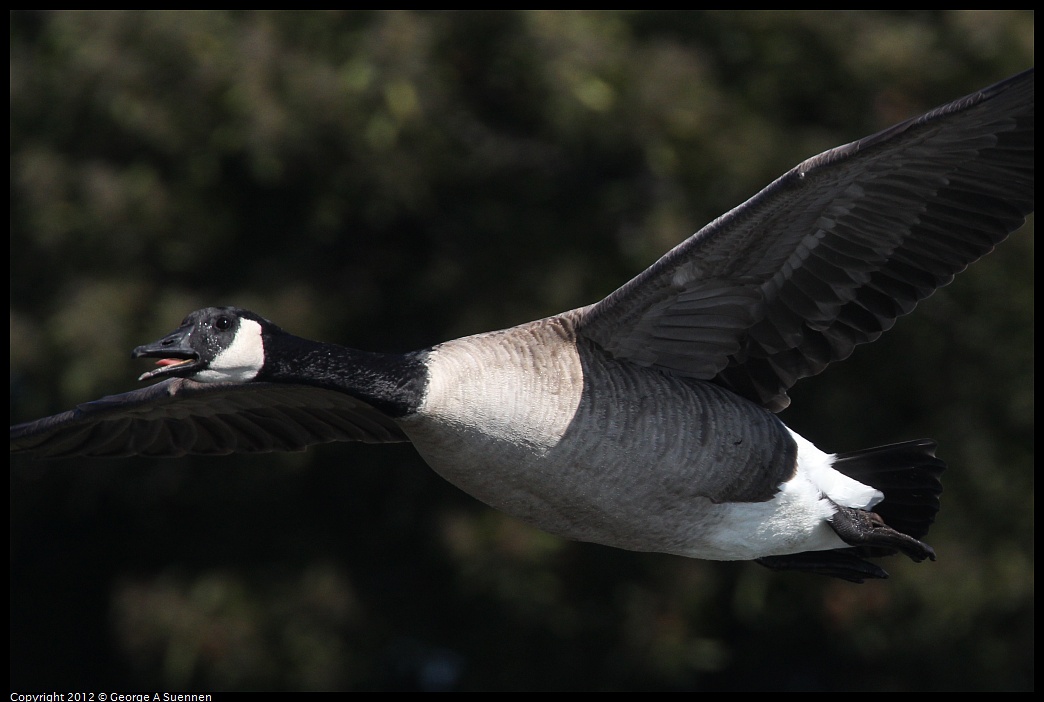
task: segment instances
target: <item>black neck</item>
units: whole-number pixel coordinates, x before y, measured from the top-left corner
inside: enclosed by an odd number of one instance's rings
[[[329,343],[316,342],[286,334],[272,337],[265,335],[265,365],[256,379],[277,382],[290,382],[317,386],[346,393],[364,401],[392,417],[401,417],[416,411],[423,397],[427,382],[425,351],[400,354],[372,353]]]

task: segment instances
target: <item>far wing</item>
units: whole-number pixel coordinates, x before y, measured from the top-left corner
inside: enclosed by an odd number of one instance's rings
[[[11,428],[11,453],[29,453],[41,458],[78,456],[115,457],[138,455],[175,457],[190,454],[210,455],[303,450],[311,445],[337,441],[359,441],[369,443],[401,442],[409,441],[393,420],[364,402],[342,393],[308,386],[268,383],[200,383],[187,379],[175,378],[141,389],[81,404],[76,409]]]

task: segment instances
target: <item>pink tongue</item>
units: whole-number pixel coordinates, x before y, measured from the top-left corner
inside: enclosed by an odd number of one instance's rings
[[[184,359],[161,359],[156,361],[155,365],[163,367],[164,366],[175,365],[184,362]]]

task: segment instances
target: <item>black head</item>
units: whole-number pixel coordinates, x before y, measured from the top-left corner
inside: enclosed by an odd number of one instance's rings
[[[133,358],[149,357],[158,358],[158,368],[141,375],[139,380],[170,376],[189,378],[202,382],[246,382],[257,376],[265,362],[264,331],[276,328],[270,322],[252,312],[234,307],[211,307],[195,311],[185,317],[178,329],[156,342],[137,347],[132,353]]]

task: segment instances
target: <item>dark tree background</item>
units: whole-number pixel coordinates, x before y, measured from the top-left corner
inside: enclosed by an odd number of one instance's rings
[[[798,161],[989,84],[1034,64],[1032,11],[834,12],[156,12],[11,12],[11,414],[19,422],[137,386],[129,349],[172,330],[187,311],[216,303],[255,309],[295,333],[369,349],[404,350],[533,319],[598,300],[712,218],[741,202]],[[798,386],[785,420],[827,450],[846,450],[924,436],[937,438],[948,464],[942,511],[929,539],[940,555],[937,563],[883,562],[892,579],[860,586],[736,563],[711,563],[561,541],[488,509],[434,476],[408,446],[330,445],[295,455],[172,460],[13,462],[11,474],[11,690],[451,689],[456,690],[1028,690],[1033,688],[1033,249],[1031,224],[853,358]]]

